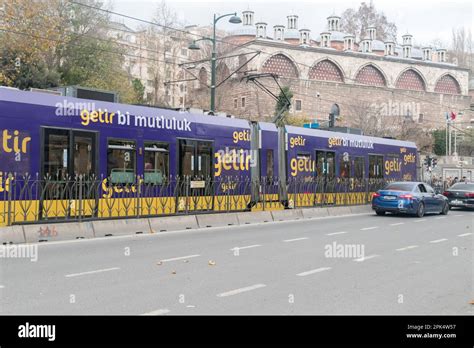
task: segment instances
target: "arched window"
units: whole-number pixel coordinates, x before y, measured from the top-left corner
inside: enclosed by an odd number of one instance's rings
[[[230,73],[229,69],[225,63],[219,63],[217,67],[217,83],[219,83],[225,79],[230,75]]]
[[[319,62],[310,69],[309,74],[309,79],[322,80],[334,81],[339,82],[343,82],[343,75],[341,71],[337,65],[329,60],[324,60]]]
[[[438,93],[449,94],[461,94],[461,90],[459,84],[455,78],[450,75],[444,75],[436,83],[434,91]]]
[[[411,69],[404,71],[399,77],[396,82],[395,87],[398,88],[402,89],[413,90],[424,91],[425,89],[425,84],[420,74],[415,71]]]
[[[289,58],[282,54],[276,54],[267,60],[264,64],[262,68],[262,72],[274,73],[282,77],[293,78],[298,78],[298,71],[295,65]]]
[[[386,84],[385,78],[379,69],[372,65],[368,65],[360,69],[355,79],[355,82],[361,84],[375,86],[385,86]]]
[[[200,87],[203,87],[207,85],[208,79],[208,75],[207,70],[203,67],[202,67],[199,72],[199,77]]]

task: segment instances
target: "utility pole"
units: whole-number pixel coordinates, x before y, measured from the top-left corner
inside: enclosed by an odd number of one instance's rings
[[[445,141],[445,155],[448,156],[448,134],[449,128],[448,130],[449,126],[448,119],[448,114],[446,111],[446,120],[445,118],[446,124]]]
[[[236,13],[223,14],[225,15],[218,16],[214,13],[213,26],[213,34],[212,38],[204,37],[200,39],[194,41],[187,47],[192,50],[196,50],[201,49],[195,44],[199,41],[206,40],[211,41],[212,45],[211,62],[211,83],[210,90],[211,88],[210,103],[210,110],[213,115],[215,111],[216,80],[216,60],[217,62],[216,28],[217,22],[221,19],[230,16],[229,22],[233,24],[238,24],[242,22],[240,18]]]
[[[454,129],[454,154],[457,155],[457,131],[458,130]]]

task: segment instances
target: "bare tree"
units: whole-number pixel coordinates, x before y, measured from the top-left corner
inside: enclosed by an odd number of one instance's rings
[[[452,43],[451,48],[449,53],[455,58],[456,58],[459,66],[467,68],[473,73],[473,42],[471,30],[467,30],[463,27],[458,28],[452,28]]]
[[[354,35],[359,38],[363,38],[366,34],[366,30],[368,26],[373,25],[377,28],[377,39],[382,40],[382,41],[388,39],[395,40],[397,35],[397,28],[395,23],[389,22],[386,16],[383,12],[377,10],[371,1],[369,4],[362,2],[357,10],[350,8],[345,10],[342,14],[341,18],[343,31]]]
[[[152,22],[155,24],[151,24],[146,28],[145,35],[145,46],[147,51],[147,55],[150,59],[147,68],[148,79],[152,84],[152,92],[148,102],[154,105],[169,107],[178,104],[172,98],[181,87],[177,84],[167,82],[177,80],[182,69],[177,65],[186,59],[181,50],[186,47],[189,40],[185,32],[180,29],[176,30],[171,28],[183,28],[183,25],[179,23],[177,13],[168,6],[166,2],[163,0],[157,5]]]

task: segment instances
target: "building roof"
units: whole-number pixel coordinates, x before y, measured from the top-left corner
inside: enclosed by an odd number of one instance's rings
[[[254,26],[242,26],[242,27],[229,31],[229,36],[256,36],[256,27]]]
[[[299,31],[296,29],[287,29],[284,34],[284,38],[287,39],[299,39],[300,37]]]
[[[125,25],[125,24],[117,22],[111,21],[109,24],[109,29],[124,31],[131,32],[131,33],[135,33],[135,30],[132,29]]]
[[[330,36],[331,41],[344,41],[344,37],[350,34],[338,31],[329,31],[331,34],[331,38]]]

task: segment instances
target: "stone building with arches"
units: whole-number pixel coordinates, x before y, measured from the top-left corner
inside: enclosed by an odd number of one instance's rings
[[[340,17],[333,15],[327,18],[327,28],[318,35],[313,35],[309,29],[299,27],[298,15],[288,15],[286,26],[281,24],[274,25],[272,34],[268,29],[268,24],[262,21],[255,21],[253,12],[249,10],[242,13],[244,20],[240,28],[228,33],[224,40],[233,47],[232,54],[234,58],[225,60],[226,67],[231,71],[243,64],[251,52],[260,51],[259,55],[249,62],[242,71],[227,82],[220,92],[225,95],[218,107],[219,111],[250,119],[270,119],[274,113],[275,101],[243,78],[245,73],[274,73],[279,76],[280,84],[289,86],[294,95],[291,113],[307,118],[326,119],[331,105],[337,103],[341,110],[341,117],[337,125],[361,127],[372,118],[380,129],[388,129],[393,126],[408,121],[425,129],[444,128],[446,111],[462,112],[457,120],[471,120],[470,101],[468,89],[468,70],[448,61],[447,50],[434,47],[416,47],[410,34],[403,35],[401,43],[379,40],[374,26],[367,28],[368,37],[358,38],[340,31]],[[276,92],[276,87],[269,79],[260,81]]]

